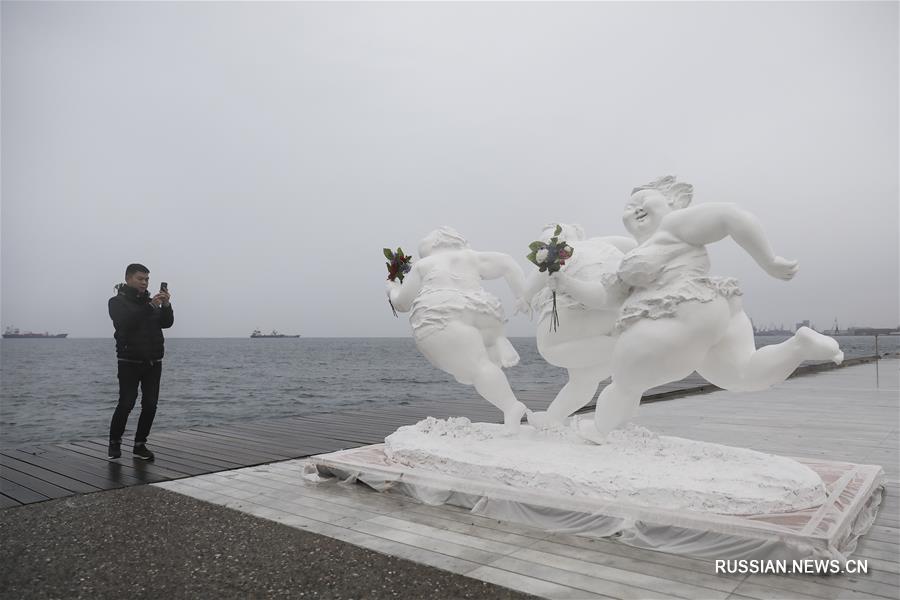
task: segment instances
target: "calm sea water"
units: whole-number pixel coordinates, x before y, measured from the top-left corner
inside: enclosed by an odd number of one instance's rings
[[[457,397],[472,397],[474,392],[431,366],[416,350],[410,338],[346,338],[244,339],[167,339],[159,408],[153,429],[167,429],[333,411],[359,406],[403,405],[422,398],[452,402]],[[0,341],[0,447],[106,436],[118,393],[113,339],[17,340]],[[520,366],[506,371],[514,391],[557,391],[565,382],[565,371],[547,364],[538,354],[534,338],[511,339],[521,356]],[[874,337],[840,337],[840,343],[848,357],[874,354]],[[880,351],[897,351],[899,339],[879,337]],[[781,342],[782,337],[759,337],[756,345]],[[129,436],[137,422],[137,406],[129,422]]]

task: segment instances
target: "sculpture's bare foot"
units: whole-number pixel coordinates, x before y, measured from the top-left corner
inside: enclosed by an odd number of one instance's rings
[[[506,411],[504,411],[504,425],[507,432],[512,433],[517,433],[521,424],[522,417],[523,417],[529,409],[521,402],[516,402],[514,406]]]
[[[573,417],[572,421],[572,425],[579,436],[588,441],[598,444],[603,444],[606,440],[606,435],[600,432],[597,428],[592,418],[577,418]]]
[[[556,426],[565,426],[567,419],[559,420],[555,418],[547,411],[542,411],[534,412],[528,411],[527,416],[528,422],[533,426],[539,428],[546,428]]]
[[[807,327],[800,327],[794,336],[801,342],[808,351],[807,360],[832,360],[835,364],[839,364],[843,361],[844,355],[840,349],[837,341],[832,338],[819,333]]]
[[[518,353],[507,338],[502,338],[497,341],[496,345],[499,357],[499,365],[502,368],[509,368],[515,366],[519,363],[520,358]]]

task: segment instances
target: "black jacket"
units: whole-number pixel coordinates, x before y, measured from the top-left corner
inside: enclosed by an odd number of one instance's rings
[[[164,354],[164,337],[161,329],[171,327],[174,322],[172,306],[158,308],[150,303],[150,296],[148,292],[141,293],[129,286],[123,286],[117,295],[108,301],[109,314],[114,323],[117,355],[118,359],[143,361],[160,360]]]

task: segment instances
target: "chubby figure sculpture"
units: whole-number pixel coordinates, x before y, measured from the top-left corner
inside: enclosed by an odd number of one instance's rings
[[[775,255],[757,219],[731,203],[712,203],[689,207],[694,187],[667,176],[634,189],[623,215],[624,224],[639,245],[622,257],[617,277],[632,288],[621,309],[617,326],[620,332],[612,354],[612,382],[599,395],[593,423],[579,423],[581,435],[597,441],[633,416],[645,390],[683,378],[695,371],[712,383],[724,389],[739,391],[761,390],[786,379],[800,363],[806,360],[832,360],[839,364],[844,356],[835,340],[802,326],[790,340],[756,350],[751,322],[743,310],[737,282],[729,278],[713,278],[708,275],[710,264],[705,246],[730,236],[771,276],[788,281],[797,273],[797,263]]]
[[[574,248],[574,253],[561,270],[549,277],[544,273],[536,271],[528,278],[524,301],[530,301],[530,307],[520,306],[520,310],[533,309],[537,314],[536,342],[539,353],[549,363],[567,370],[568,380],[546,411],[528,413],[528,423],[539,427],[564,424],[568,417],[591,401],[601,381],[610,376],[612,351],[617,337],[616,324],[620,306],[630,289],[618,280],[617,270],[624,253],[634,248],[637,244],[632,238],[611,236],[586,239],[581,225],[559,224],[562,231],[559,237]],[[555,330],[548,326],[554,289],[556,293],[560,326]],[[543,229],[540,240],[546,242],[553,236],[556,224],[550,224]]]
[[[525,282],[523,271],[510,256],[501,253],[474,251],[459,233],[447,226],[428,233],[419,246],[420,260],[416,261],[402,283],[387,282],[388,297],[397,311],[410,313],[410,321],[416,346],[433,366],[453,376],[458,382],[474,386],[481,396],[502,411],[506,427],[511,431],[517,430],[527,407],[517,400],[502,369],[516,365],[519,360],[518,354],[504,334],[505,318],[500,300],[482,288],[481,280],[504,278],[517,298],[522,298]]]

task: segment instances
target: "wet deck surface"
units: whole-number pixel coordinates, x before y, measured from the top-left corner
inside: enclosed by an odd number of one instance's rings
[[[784,455],[883,465],[886,475],[886,496],[874,526],[862,540],[852,558],[868,561],[868,574],[829,576],[797,575],[716,575],[713,562],[635,548],[611,541],[556,534],[520,525],[495,521],[449,506],[427,506],[399,496],[380,494],[356,485],[304,485],[300,477],[303,461],[289,461],[161,483],[158,487],[300,529],[486,582],[550,598],[714,598],[731,600],[788,598],[802,600],[847,598],[877,600],[896,598],[900,587],[900,423],[899,360],[883,360],[790,380],[766,392],[743,393],[717,392],[644,405],[636,422],[660,433],[745,447]],[[379,439],[395,418],[380,411],[371,413],[367,426]]]

